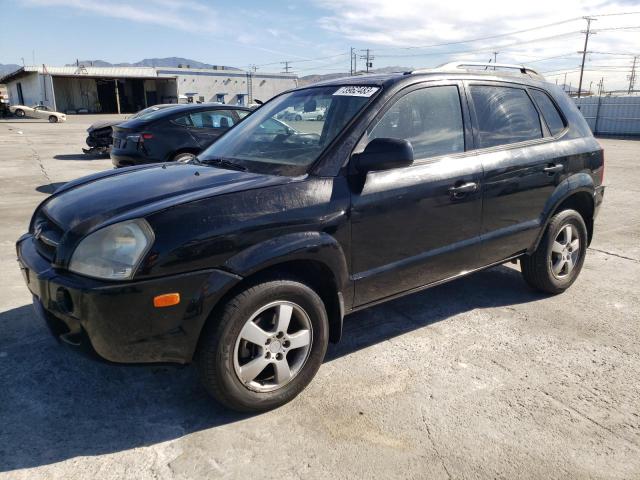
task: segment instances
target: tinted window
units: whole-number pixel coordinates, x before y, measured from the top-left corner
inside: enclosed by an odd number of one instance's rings
[[[470,89],[475,108],[479,131],[479,148],[515,143],[540,138],[542,134],[539,116],[531,100],[525,90],[517,88],[485,86],[471,86]]]
[[[220,110],[215,110],[211,111],[194,112],[189,115],[192,125],[197,128],[219,128],[223,129],[232,127],[234,124],[234,119],[232,114],[230,111]]]
[[[383,116],[368,135],[368,141],[378,138],[393,138],[409,140],[412,144],[416,159],[424,158],[464,151],[464,134],[460,100],[457,87],[453,86],[443,86],[420,89],[407,94],[398,100]]]
[[[190,117],[187,113],[174,119],[171,121],[179,125],[184,126],[192,126],[191,119],[190,121]]]
[[[316,161],[328,145],[342,132],[344,128],[381,89],[376,86],[333,85],[295,90],[278,96],[251,113],[237,126],[201,154],[198,159],[206,163],[208,159],[221,157],[254,171],[273,174],[296,175],[306,172],[309,166]],[[307,121],[302,115],[314,113]],[[299,119],[294,114],[292,120],[291,112],[299,112]]]
[[[560,132],[565,128],[565,124],[555,105],[546,93],[538,90],[531,90],[531,93],[535,101],[540,109],[552,135],[555,135]]]

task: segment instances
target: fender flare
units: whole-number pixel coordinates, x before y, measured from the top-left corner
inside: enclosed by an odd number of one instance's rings
[[[227,260],[223,265],[226,270],[243,277],[249,276],[264,269],[278,264],[296,260],[309,260],[321,262],[332,271],[338,288],[341,292],[348,284],[349,277],[346,259],[341,246],[335,238],[325,232],[297,232],[266,240],[243,250]]]
[[[353,296],[353,287],[349,276],[346,257],[342,248],[337,240],[332,236],[323,232],[298,232],[288,234],[261,242],[248,248],[228,259],[224,265],[224,269],[234,274],[245,278],[270,267],[292,261],[314,261],[320,263],[331,271],[335,280],[336,296],[336,303],[335,308],[328,309],[330,329],[330,341],[336,343],[340,340],[345,312],[345,298],[350,309]]]
[[[531,253],[536,250],[554,213],[561,204],[570,197],[578,193],[583,192],[588,193],[595,207],[594,197],[596,188],[593,179],[588,173],[581,172],[570,176],[560,182],[546,203],[540,218],[540,223],[541,227],[534,243],[526,253]]]

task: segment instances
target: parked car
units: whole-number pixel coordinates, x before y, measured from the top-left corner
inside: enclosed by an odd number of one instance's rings
[[[113,145],[110,155],[114,166],[119,167],[167,161],[187,162],[193,159],[196,155],[209,146],[221,135],[251,112],[250,108],[230,105],[202,103],[196,104],[177,105],[171,108],[158,110],[113,126]]]
[[[287,111],[280,114],[279,118],[288,121],[318,120],[318,121],[323,119],[325,114],[325,109],[321,108],[311,111],[307,112],[302,109],[298,111],[291,109]]]
[[[109,120],[96,122],[87,129],[88,135],[86,139],[86,143],[89,149],[83,149],[84,154],[100,154],[109,153],[113,142],[112,134],[113,132],[113,126],[120,124],[127,120],[142,118],[151,113],[164,108],[175,106],[177,104],[159,104],[144,109],[132,115],[125,120],[118,119],[114,120]]]
[[[150,165],[99,173],[65,184],[36,209],[27,232],[17,243],[18,258],[37,310],[69,344],[90,343],[99,355],[113,362],[197,362],[203,384],[220,403],[241,411],[260,411],[283,405],[302,391],[321,366],[328,343],[340,340],[344,315],[509,261],[519,260],[524,280],[536,290],[558,295],[572,285],[581,270],[603,197],[604,155],[579,111],[563,91],[523,66],[511,73],[450,66],[439,69],[341,79],[288,91],[267,102],[190,163]],[[276,119],[291,106],[314,112],[319,102],[328,106],[320,135],[297,132]]]
[[[48,106],[42,105],[35,105],[31,107],[20,105],[10,105],[9,108],[10,112],[20,118],[27,116],[30,117],[46,119],[51,123],[63,122],[66,121],[66,114],[51,110]]]

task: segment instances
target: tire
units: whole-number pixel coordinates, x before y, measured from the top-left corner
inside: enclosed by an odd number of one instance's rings
[[[15,113],[16,117],[22,118],[25,117],[25,113],[24,110],[20,109],[16,109],[14,113]]]
[[[302,119],[303,118],[299,115],[296,115],[295,118],[296,121],[301,121]]]
[[[250,286],[228,301],[207,324],[202,334],[198,348],[197,361],[201,380],[205,388],[218,402],[231,409],[242,412],[255,412],[266,411],[283,405],[295,398],[310,382],[322,364],[328,343],[328,320],[324,305],[317,293],[306,285],[295,280],[272,280]],[[290,319],[282,337],[278,330],[278,318],[286,319],[288,314]],[[279,379],[277,372],[288,372],[291,376],[284,374]],[[252,336],[252,341],[245,340],[246,336]]]
[[[323,118],[323,116],[321,115],[317,115],[316,119],[317,121],[321,121]]]
[[[187,163],[192,160],[196,157],[196,155],[190,152],[181,152],[183,153],[179,153],[173,157],[173,161],[181,163]]]
[[[520,258],[521,271],[526,282],[534,289],[551,294],[558,294],[563,292],[573,284],[580,272],[585,259],[588,240],[588,232],[582,216],[576,210],[564,210],[553,216],[536,250],[530,255],[525,255]]]
[[[52,115],[51,114],[48,118],[49,123],[56,123],[58,122],[58,118],[56,116]]]

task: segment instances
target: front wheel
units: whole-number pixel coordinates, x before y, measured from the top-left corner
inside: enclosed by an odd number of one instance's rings
[[[253,412],[264,411],[281,406],[296,397],[314,377],[324,358],[328,342],[328,322],[325,307],[317,293],[306,285],[294,280],[273,280],[255,285],[239,293],[227,303],[217,317],[211,318],[202,336],[198,352],[198,363],[201,379],[205,387],[214,398],[227,407],[241,412]]]
[[[52,115],[51,114],[48,118],[49,123],[56,123],[58,122],[58,118],[56,116]]]
[[[551,220],[536,250],[530,255],[525,255],[520,258],[521,269],[525,280],[532,288],[548,293],[555,294],[561,293],[571,286],[581,271],[585,258],[588,240],[588,232],[582,216],[576,210],[565,210],[556,214]]]
[[[20,109],[16,109],[15,111],[15,115],[20,118],[24,117],[25,115],[25,114],[24,110]]]

